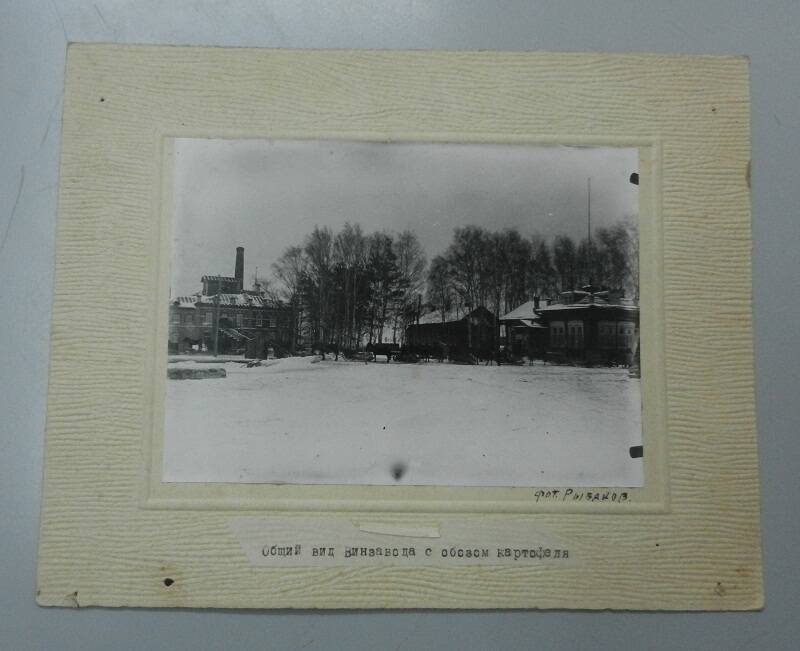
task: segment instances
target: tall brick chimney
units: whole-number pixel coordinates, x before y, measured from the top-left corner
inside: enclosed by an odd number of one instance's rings
[[[235,272],[234,276],[237,281],[239,281],[239,288],[242,289],[244,285],[243,286],[244,270],[244,247],[236,247],[236,255]]]

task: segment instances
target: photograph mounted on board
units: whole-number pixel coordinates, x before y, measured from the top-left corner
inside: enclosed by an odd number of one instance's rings
[[[639,339],[638,150],[634,147],[580,147],[470,143],[192,139],[172,139],[173,172],[168,353],[162,482],[189,482],[478,486],[580,486],[637,487],[643,485]]]

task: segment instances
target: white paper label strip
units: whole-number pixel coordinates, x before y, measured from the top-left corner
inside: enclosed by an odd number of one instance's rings
[[[238,517],[230,520],[230,528],[253,566],[273,567],[382,566],[426,566],[527,565],[560,566],[576,561],[575,551],[551,536],[527,523],[474,522],[416,523],[357,522],[343,518],[274,517],[266,518]]]

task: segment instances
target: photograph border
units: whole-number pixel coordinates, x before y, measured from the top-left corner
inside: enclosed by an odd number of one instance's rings
[[[239,608],[537,608],[714,610],[757,609],[763,605],[753,367],[749,161],[749,75],[747,58],[523,52],[319,51],[72,44],[68,50],[63,118],[55,280],[37,593],[41,605],[163,606]],[[623,503],[599,499],[570,512],[557,500],[537,499],[534,489],[435,487],[335,487],[281,486],[160,485],[156,426],[163,406],[166,329],[165,270],[169,244],[165,138],[192,137],[488,141],[648,146],[654,169],[640,169],[640,201],[652,251],[641,277],[643,350],[643,395],[655,392],[649,416],[665,426],[662,438],[645,440],[646,489],[659,492]],[[460,539],[442,537],[456,551],[489,526],[497,558],[490,564],[452,565],[445,557],[407,567],[371,559],[333,566],[255,565],[233,523],[243,518],[275,531],[345,525],[405,543],[458,530]],[[531,545],[550,538],[570,546],[572,563],[555,566],[498,560],[509,541]],[[94,309],[91,328],[79,325],[88,305]],[[647,483],[655,470],[661,481]]]
[[[174,138],[199,137],[182,133],[158,138],[162,164],[159,176],[163,181],[160,204],[161,246],[158,257],[157,327],[154,336],[153,409],[148,451],[141,505],[146,508],[207,509],[263,509],[279,511],[501,512],[511,513],[558,512],[592,513],[609,511],[656,512],[668,509],[666,458],[665,386],[662,367],[657,361],[663,359],[663,336],[658,329],[663,322],[662,253],[660,249],[660,208],[658,202],[661,144],[657,138],[603,139],[595,137],[549,138],[473,133],[404,133],[387,140],[385,134],[361,133],[346,140],[354,142],[403,142],[588,147],[637,147],[640,155],[639,190],[640,289],[641,332],[642,443],[648,454],[644,455],[644,487],[583,486],[572,491],[626,493],[625,501],[584,502],[562,500],[566,486],[537,485],[520,487],[420,486],[320,485],[249,483],[163,483],[160,478],[163,450],[167,357],[161,351],[167,335],[172,224],[172,173],[175,167],[170,144]],[[331,132],[309,134],[270,132],[262,139],[341,141]],[[539,492],[555,492],[555,499],[536,498]]]

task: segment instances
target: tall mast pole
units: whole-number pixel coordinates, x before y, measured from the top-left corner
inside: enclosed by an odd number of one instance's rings
[[[587,262],[589,271],[589,278],[590,292],[593,292],[593,282],[592,271],[593,273],[592,257],[593,249],[592,244],[591,221],[591,176],[587,180],[587,254],[588,258]]]
[[[591,233],[591,179],[590,176],[587,180],[588,191],[587,194],[587,221],[588,241],[590,245],[592,238]]]

